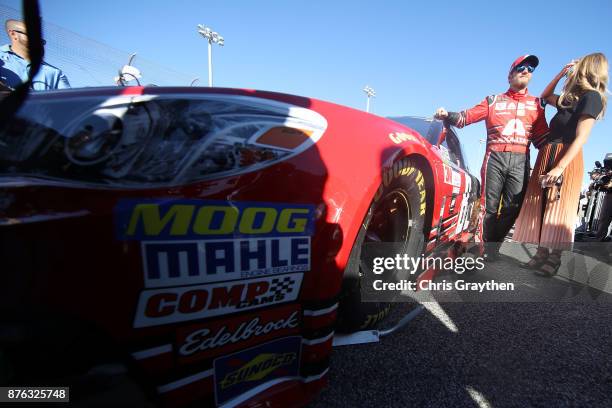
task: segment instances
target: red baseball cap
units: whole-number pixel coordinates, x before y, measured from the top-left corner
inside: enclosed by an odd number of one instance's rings
[[[519,57],[512,63],[509,73],[512,73],[513,69],[517,66],[521,65],[522,63],[526,62],[531,66],[535,68],[537,67],[539,63],[539,59],[534,55],[527,54]]]

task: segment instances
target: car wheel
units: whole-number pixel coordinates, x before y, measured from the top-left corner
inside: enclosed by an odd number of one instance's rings
[[[426,209],[426,185],[423,173],[413,160],[406,158],[395,163],[394,167],[383,175],[383,181],[374,198],[363,221],[351,252],[344,276],[343,287],[339,303],[338,332],[350,332],[372,328],[391,312],[392,303],[362,301],[361,292],[363,277],[366,272],[363,260],[363,251],[364,245],[375,242],[386,243],[400,243],[395,248],[399,248],[409,256],[417,256],[422,253],[424,238],[423,232]],[[397,251],[384,255],[394,258]]]

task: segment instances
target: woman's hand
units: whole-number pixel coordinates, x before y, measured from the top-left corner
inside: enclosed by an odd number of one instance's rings
[[[562,175],[563,171],[563,168],[559,167],[555,167],[549,171],[546,175],[541,175],[540,178],[540,185],[544,188],[550,187],[554,186],[558,178]]]
[[[554,93],[556,87],[558,83],[574,66],[579,60],[572,60],[571,62],[565,65],[562,69],[552,80],[541,93],[540,98],[546,100],[547,103],[553,106],[557,106],[557,102],[559,96]]]
[[[561,71],[559,75],[561,76],[565,76],[570,70],[571,69],[575,66],[578,61],[579,60],[572,60],[572,61],[564,66]]]

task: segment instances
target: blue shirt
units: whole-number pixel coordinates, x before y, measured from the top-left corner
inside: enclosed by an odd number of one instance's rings
[[[0,47],[0,80],[12,88],[16,88],[20,84],[27,81],[30,67],[30,62],[24,59],[12,51],[8,44]],[[43,62],[38,72],[34,78],[31,87],[34,90],[40,90],[61,89],[70,88],[69,82],[65,74],[59,69],[49,64]]]

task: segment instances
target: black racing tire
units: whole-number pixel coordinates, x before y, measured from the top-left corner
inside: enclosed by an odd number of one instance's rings
[[[420,256],[423,250],[427,195],[424,174],[415,161],[408,157],[395,162],[394,166],[383,174],[383,182],[379,187],[362,223],[350,254],[345,272],[339,306],[337,328],[338,332],[351,332],[373,328],[391,312],[393,303],[381,302],[362,302],[361,287],[363,283],[362,250],[364,244],[372,242],[390,242],[399,243],[397,247],[410,256]],[[395,253],[385,256],[395,257]]]

